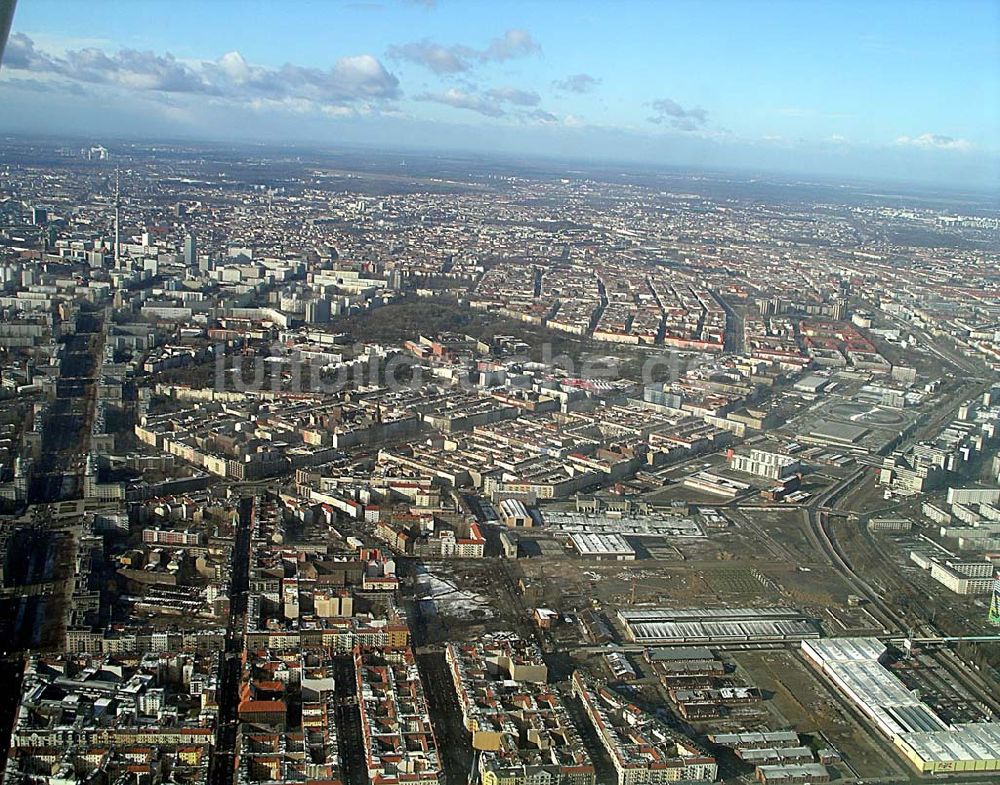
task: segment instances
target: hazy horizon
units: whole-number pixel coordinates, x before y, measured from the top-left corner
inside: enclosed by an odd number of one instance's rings
[[[239,153],[254,151],[270,154],[327,157],[371,155],[404,158],[403,163],[411,169],[417,161],[469,161],[501,175],[505,170],[522,167],[553,176],[583,175],[587,179],[610,179],[612,174],[628,179],[640,174],[684,179],[723,182],[730,180],[743,183],[766,182],[782,187],[814,187],[832,190],[843,189],[862,194],[877,188],[888,192],[868,195],[934,201],[937,197],[943,205],[954,199],[970,202],[987,211],[1000,210],[1000,190],[989,183],[948,183],[889,175],[877,176],[755,167],[738,163],[714,166],[689,165],[624,158],[607,158],[525,152],[484,151],[473,148],[450,148],[426,146],[388,146],[360,141],[338,143],[319,140],[289,140],[215,139],[177,136],[92,134],[32,134],[20,132],[0,133],[0,138],[32,144],[48,149],[53,146],[86,147],[93,145],[106,146],[113,157],[129,154],[129,148],[149,148],[205,150],[223,150]],[[365,170],[358,160],[350,164],[359,171]]]

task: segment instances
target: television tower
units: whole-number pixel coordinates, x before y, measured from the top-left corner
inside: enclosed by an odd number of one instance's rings
[[[2,61],[4,51],[11,27],[14,12],[16,4],[16,0],[0,0],[0,61]]]
[[[120,269],[120,170],[116,167],[114,214],[114,270]]]

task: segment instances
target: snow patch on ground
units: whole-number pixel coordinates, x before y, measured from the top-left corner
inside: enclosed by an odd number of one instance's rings
[[[442,613],[461,619],[491,619],[496,615],[487,598],[477,593],[459,588],[455,583],[430,572],[425,566],[421,565],[416,568],[416,594],[423,612],[431,615]]]

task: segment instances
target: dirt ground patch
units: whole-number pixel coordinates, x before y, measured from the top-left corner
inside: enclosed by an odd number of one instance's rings
[[[862,725],[828,686],[823,684],[796,653],[789,651],[765,651],[733,653],[732,658],[749,681],[761,689],[771,710],[780,722],[800,733],[815,733],[821,730],[844,756],[846,762],[863,777],[906,777],[909,773],[900,759],[875,737],[875,730]]]

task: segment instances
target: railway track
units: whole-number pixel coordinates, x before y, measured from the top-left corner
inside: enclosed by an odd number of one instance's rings
[[[905,631],[906,627],[895,612],[882,598],[881,594],[856,572],[848,557],[836,539],[830,527],[830,510],[835,510],[837,501],[867,476],[867,467],[861,467],[838,484],[818,496],[804,509],[815,540],[828,561],[857,593],[868,601],[868,609],[887,632]]]

